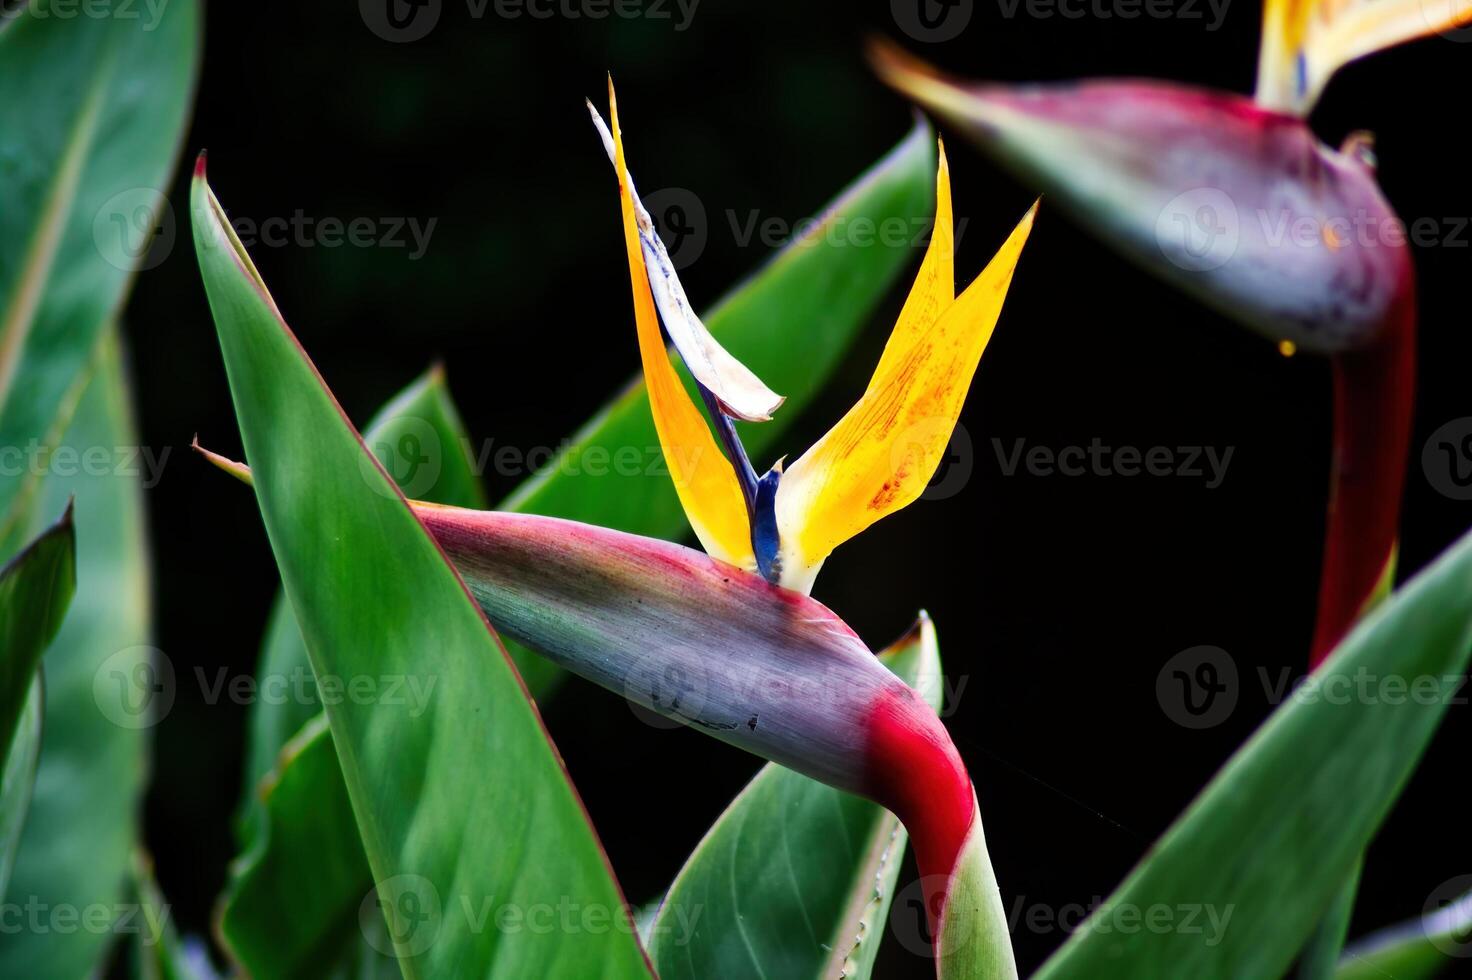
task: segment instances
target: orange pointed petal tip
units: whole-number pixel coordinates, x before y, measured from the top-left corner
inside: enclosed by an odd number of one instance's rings
[[[605,144],[619,180],[621,210],[639,350],[652,415],[664,458],[688,521],[708,554],[747,570],[755,567],[746,502],[735,473],[675,370],[659,326],[655,285],[668,285],[664,275],[650,275],[645,261],[658,261],[663,248],[637,198],[625,164],[616,101],[610,101],[612,128],[607,127],[589,102],[589,112]]]

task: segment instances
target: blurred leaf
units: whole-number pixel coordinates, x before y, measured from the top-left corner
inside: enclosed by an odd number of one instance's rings
[[[108,927],[70,932],[25,930],[0,933],[0,976],[83,977],[95,970],[112,938],[111,929],[126,893],[131,850],[136,840],[147,758],[147,729],[172,699],[172,674],[165,660],[155,663],[148,643],[150,602],[140,481],[124,464],[136,444],[116,332],[103,333],[91,379],[61,444],[82,459],[89,450],[105,449],[108,466],[59,469],[43,481],[43,507],[58,511],[75,496],[77,590],[64,623],[45,655],[45,728],[31,808],[16,857],[10,892],[49,909],[101,907]]]
[[[484,492],[467,454],[468,438],[447,387],[443,371],[435,367],[390,401],[368,425],[364,439],[407,495],[430,501],[468,507],[486,507]],[[257,682],[280,684],[285,696],[257,699],[251,706],[242,813],[242,841],[249,842],[248,814],[255,809],[256,789],[262,778],[276,766],[282,747],[322,711],[297,622],[285,597],[279,594],[272,609],[257,674]]]
[[[29,805],[42,729],[42,685],[37,671],[42,655],[58,630],[75,589],[75,539],[70,505],[61,519],[0,570],[0,772],[0,899],[4,898],[14,853]]]
[[[268,535],[307,646],[320,691],[328,677],[351,685],[395,683],[427,695],[406,705],[389,702],[388,695],[323,700],[338,757],[403,974],[414,977],[649,977],[623,898],[534,707],[463,584],[355,433],[283,321],[201,176],[196,177],[192,210],[196,246]],[[599,911],[606,929],[564,928],[553,942],[526,925],[507,925],[506,909],[520,917],[567,902]]]
[[[72,509],[69,505],[60,520],[0,569],[0,759],[7,754],[41,656],[59,630],[76,585],[75,544]]]
[[[872,970],[908,837],[897,818],[879,806],[769,762],[719,818],[684,865],[660,907],[649,933],[649,949],[662,980],[705,980],[712,977],[867,978]],[[917,628],[880,655],[886,666],[940,708],[941,670],[933,626],[924,618]]]
[[[147,855],[136,851],[133,864],[134,894],[138,909],[131,945],[130,967],[135,980],[217,980],[217,975],[201,943],[181,941],[172,921],[172,908],[166,901],[155,880],[151,861]]]
[[[194,0],[176,0],[158,5],[112,0],[90,0],[84,15],[64,16],[44,0],[35,0],[0,29],[0,169],[6,200],[0,211],[0,446],[45,446],[62,433],[71,393],[106,323],[116,313],[134,270],[167,254],[177,229],[165,197],[184,128],[198,62],[198,8]],[[26,499],[36,493],[41,475],[29,466],[23,476],[0,479],[0,541],[13,538],[12,524],[26,521]],[[154,252],[148,246],[158,228]]]
[[[1416,919],[1382,930],[1352,944],[1344,952],[1334,976],[1336,980],[1428,980],[1448,970],[1458,957],[1464,960],[1472,951],[1472,892],[1468,892],[1449,904]]]
[[[36,763],[43,730],[42,705],[44,694],[41,676],[38,672],[28,683],[26,698],[16,719],[10,748],[0,760],[4,762],[0,769],[0,901],[4,900],[13,858],[29,807],[35,774]]]
[[[787,400],[771,422],[743,427],[742,438],[759,469],[786,429],[817,396],[901,271],[919,259],[929,226],[920,220],[933,209],[937,145],[924,122],[821,211],[822,221],[809,234],[794,240],[703,318],[713,337]],[[664,465],[644,383],[637,379],[571,438],[562,452],[500,505],[499,509],[560,517],[675,541],[689,535],[689,526]],[[560,669],[511,641],[507,642],[532,694],[541,695],[561,678]],[[873,235],[871,240],[845,238],[852,229],[887,229],[906,228],[910,236]],[[611,322],[627,324],[631,349],[635,338],[631,312],[621,307]],[[611,201],[608,221],[617,214]]]
[[[1038,979],[1136,980],[1142,977],[1271,978],[1283,975],[1351,871],[1410,776],[1462,680],[1472,648],[1472,537],[1471,533],[1368,616],[1230,761],[1110,898],[1038,972]]]

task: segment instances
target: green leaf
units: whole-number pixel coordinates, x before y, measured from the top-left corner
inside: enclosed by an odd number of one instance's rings
[[[42,686],[37,669],[41,658],[60,626],[75,589],[75,538],[70,505],[61,519],[0,570],[0,773],[0,890],[0,899],[4,898],[15,851],[30,801],[42,729]]]
[[[195,182],[192,212],[196,246],[264,522],[322,692],[325,678],[336,678],[360,696],[323,700],[338,758],[402,971],[406,977],[649,977],[649,970],[633,933],[632,919],[533,705],[464,585],[358,437],[285,325],[200,174]],[[598,926],[564,928],[553,942],[528,925],[529,918],[568,902],[596,914]],[[430,694],[419,715],[387,700],[387,683],[420,684]]]
[[[75,541],[72,510],[69,505],[61,519],[0,570],[0,759],[7,754],[41,656],[58,631],[72,597],[76,584]]]
[[[1429,911],[1422,917],[1382,930],[1354,943],[1345,950],[1334,976],[1336,980],[1429,980],[1450,968],[1458,958],[1465,960],[1472,952],[1472,892],[1467,892],[1445,906]]]
[[[373,881],[323,717],[300,629],[285,596],[277,596],[257,677],[276,680],[287,693],[285,699],[260,699],[252,709],[241,832],[249,851],[236,863],[222,906],[221,931],[238,961],[257,976],[325,976],[346,957],[357,957],[356,973],[382,959],[397,976],[397,965],[361,932],[358,911]],[[469,443],[440,369],[434,368],[386,405],[368,426],[364,440],[404,491],[436,502],[484,508],[484,495],[467,452]],[[315,899],[304,903],[294,897],[311,894]]]
[[[702,318],[712,334],[724,347],[787,400],[771,422],[742,428],[742,439],[755,462],[777,453],[783,432],[817,396],[894,281],[920,254],[914,243],[929,226],[916,223],[933,212],[936,146],[928,125],[921,122],[883,158],[822,209],[823,222],[787,246]],[[558,456],[499,505],[498,509],[565,518],[675,541],[689,536],[689,527],[663,463],[643,381],[638,378],[576,434]],[[508,640],[530,691],[539,697],[562,677],[560,669]],[[843,229],[909,228],[911,237],[877,235],[864,247],[843,239]],[[612,322],[627,323],[630,349],[635,345],[631,310],[619,309]],[[639,463],[633,468],[611,464],[632,454]],[[616,198],[610,198],[606,220],[616,222]],[[608,259],[622,265],[622,252]]]
[[[80,377],[106,323],[117,312],[134,270],[165,255],[176,230],[165,196],[183,132],[198,64],[199,16],[195,0],[172,0],[165,4],[91,0],[85,15],[62,16],[43,0],[35,0],[0,29],[0,143],[0,169],[5,181],[5,206],[0,209],[0,446],[43,448],[60,436]],[[26,500],[37,493],[41,475],[29,466],[22,477],[0,479],[0,541],[14,538],[12,525],[26,520]],[[149,236],[158,227],[157,251],[148,252]]]
[[[27,684],[27,695],[15,724],[11,744],[0,765],[0,901],[4,901],[13,859],[29,808],[42,732],[44,690],[39,672]]]
[[[435,502],[468,507],[485,507],[485,495],[467,452],[470,443],[447,387],[443,371],[436,367],[409,386],[382,409],[365,430],[365,441],[407,495]],[[258,684],[275,684],[286,696],[257,699],[250,712],[244,791],[245,811],[253,811],[258,783],[275,767],[281,750],[321,709],[299,626],[284,596],[278,595],[270,616],[257,675]],[[242,816],[242,832],[247,843],[250,816]]]
[[[149,646],[149,594],[140,481],[120,461],[118,450],[136,446],[116,334],[111,329],[102,336],[88,385],[61,445],[85,460],[88,450],[106,449],[108,466],[59,469],[43,482],[43,507],[57,511],[75,496],[77,589],[64,623],[45,655],[45,727],[31,808],[17,854],[9,892],[14,902],[33,902],[47,915],[64,908],[99,916],[109,928],[0,932],[0,976],[79,977],[93,973],[112,938],[110,931],[127,892],[130,855],[137,836],[147,757],[147,729],[172,696],[172,676]]]
[[[240,861],[223,906],[219,930],[233,957],[253,976],[310,979],[328,974],[333,965],[355,948],[363,960],[386,959],[394,969],[391,946],[363,930],[381,919],[372,900],[373,883],[325,716],[319,712],[283,750],[280,765],[262,788],[266,813],[256,845]]]
[[[1468,535],[1359,624],[1338,649],[1236,754],[1100,910],[1083,925],[1037,975],[1039,979],[1135,980],[1140,977],[1273,978],[1283,975],[1346,880],[1413,771],[1464,674],[1472,647],[1472,535]]]
[[[140,850],[135,852],[133,864],[134,897],[137,907],[135,928],[131,935],[131,976],[137,980],[217,980],[217,976],[200,944],[182,944],[171,919],[172,908],[166,901],[154,877],[151,858]]]
[[[896,817],[877,805],[769,762],[728,807],[684,865],[660,907],[650,931],[650,953],[663,980],[705,980],[712,977],[762,976],[790,980],[832,977],[862,978],[870,975],[908,838]],[[941,670],[933,626],[923,617],[917,628],[880,655],[886,666],[940,708]]]

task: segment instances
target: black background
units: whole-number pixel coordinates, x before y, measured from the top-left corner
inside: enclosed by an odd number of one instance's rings
[[[683,278],[698,307],[707,305],[764,261],[766,248],[735,241],[727,216],[806,217],[906,133],[911,111],[865,67],[862,40],[880,33],[961,74],[1014,82],[1114,74],[1152,76],[1246,92],[1253,82],[1260,8],[1233,0],[1218,31],[1201,0],[1173,19],[1009,15],[1000,0],[974,0],[967,28],[946,44],[906,37],[888,3],[766,4],[701,0],[688,23],[670,2],[641,18],[472,16],[464,0],[446,0],[436,30],[416,43],[390,44],[367,29],[355,1],[245,3],[209,3],[203,77],[185,159],[207,146],[212,184],[232,217],[436,218],[427,252],[415,262],[404,248],[255,247],[254,256],[283,311],[349,413],[360,423],[434,359],[442,359],[472,435],[526,447],[558,444],[638,369],[612,177],[581,103],[613,72],[641,186],[690,188],[708,210],[708,245]],[[1300,670],[1309,644],[1328,469],[1328,365],[1307,355],[1289,358],[1136,271],[1044,203],[996,335],[984,358],[962,420],[973,446],[964,491],[885,520],[832,557],[815,591],[877,648],[904,630],[922,605],[935,616],[952,685],[966,685],[948,723],[972,770],[1008,909],[1086,903],[1108,892],[1270,708],[1258,671]],[[222,365],[184,224],[185,179],[172,194],[180,227],[173,253],[140,277],[128,314],[145,443],[173,454],[148,502],[156,551],[158,641],[179,673],[178,703],[158,728],[146,832],[178,921],[205,932],[231,856],[246,709],[225,699],[211,705],[194,672],[250,673],[277,576],[251,495],[187,454],[191,435],[231,455],[240,448]],[[545,713],[631,901],[655,896],[758,762],[695,733],[648,728],[619,699],[573,681]],[[1402,216],[1447,222],[1472,213],[1461,111],[1472,47],[1437,37],[1349,67],[1330,87],[1312,123],[1330,144],[1357,127],[1376,131],[1383,187]],[[1404,521],[1402,576],[1421,567],[1466,528],[1472,508],[1438,494],[1420,470],[1420,447],[1432,429],[1472,412],[1464,299],[1472,234],[1415,253],[1422,294],[1420,386]],[[1472,869],[1472,849],[1454,805],[1472,713],[1457,707],[1371,852],[1354,931],[1415,913],[1439,883]],[[1191,478],[1004,475],[992,439],[1061,448],[1098,438],[1108,445],[1233,447],[1227,478],[1214,490]],[[964,285],[981,267],[1034,196],[956,138],[949,141],[958,219],[967,220],[956,267]],[[1176,726],[1156,701],[1155,676],[1174,653],[1203,643],[1227,650],[1242,677],[1236,711],[1205,732]],[[800,453],[860,393],[904,293],[897,288],[874,317],[824,398],[791,427],[783,448]],[[1064,936],[1020,926],[1015,937],[1023,970],[1037,965]],[[926,976],[931,966],[889,942],[879,976]],[[518,481],[488,473],[492,500]]]

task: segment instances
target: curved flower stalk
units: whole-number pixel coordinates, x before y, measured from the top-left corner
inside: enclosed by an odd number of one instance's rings
[[[940,147],[935,226],[922,264],[873,377],[859,402],[821,439],[789,467],[781,460],[759,477],[747,457],[732,420],[758,421],[781,402],[754,398],[733,406],[731,392],[767,390],[712,339],[694,315],[648,216],[637,197],[626,164],[616,102],[610,80],[611,128],[588,106],[619,179],[624,232],[641,358],[661,447],[689,521],[708,554],[798,592],[807,593],[827,556],[838,546],[879,519],[910,504],[919,496],[940,464],[981,355],[993,331],[1037,208],[1029,210],[982,273],[957,298],[954,287],[954,245],[948,164]],[[663,335],[667,335],[695,379],[720,441],[682,384],[669,356]]]
[[[1337,151],[1321,143],[1304,120],[1332,72],[1348,61],[1385,47],[1472,21],[1472,8],[1407,0],[1350,0],[1344,3],[1268,0],[1256,98],[1153,81],[1093,80],[1054,85],[1011,86],[962,83],[882,43],[872,51],[877,70],[891,85],[954,123],[984,150],[1052,194],[1093,232],[1147,269],[1279,344],[1286,353],[1299,348],[1327,355],[1333,360],[1335,429],[1326,535],[1311,663],[1318,666],[1392,576],[1414,388],[1415,286],[1403,226],[1377,186],[1369,135],[1354,133]]]

